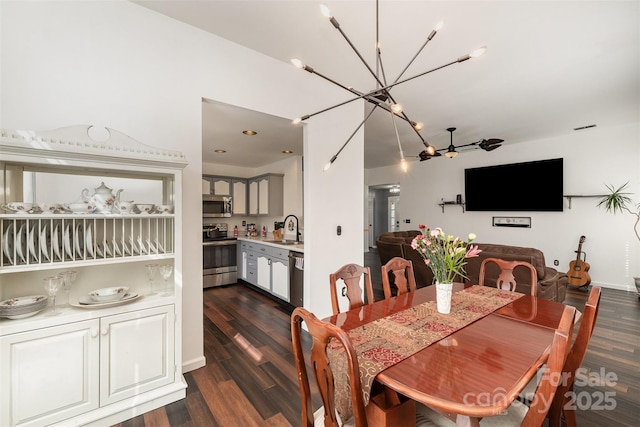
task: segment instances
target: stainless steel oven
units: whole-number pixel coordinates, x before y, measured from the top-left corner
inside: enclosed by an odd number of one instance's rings
[[[203,224],[203,288],[232,284],[237,282],[237,239],[227,236],[227,224]]]
[[[204,218],[225,217],[231,217],[232,213],[232,197],[228,196],[210,196],[204,195],[203,198],[202,212]]]

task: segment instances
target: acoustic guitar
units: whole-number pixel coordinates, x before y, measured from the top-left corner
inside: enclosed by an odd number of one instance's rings
[[[575,261],[571,261],[570,264],[569,271],[567,272],[568,280],[568,284],[579,287],[582,286],[589,285],[591,281],[588,271],[590,267],[590,265],[582,259],[581,254],[583,254],[582,249],[582,245],[585,240],[585,236],[581,236],[579,242],[577,252],[576,250],[577,255]]]

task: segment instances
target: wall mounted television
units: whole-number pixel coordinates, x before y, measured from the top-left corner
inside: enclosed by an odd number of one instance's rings
[[[563,211],[564,204],[563,195],[563,158],[517,163],[465,169],[465,210],[470,211],[501,211],[558,212]]]

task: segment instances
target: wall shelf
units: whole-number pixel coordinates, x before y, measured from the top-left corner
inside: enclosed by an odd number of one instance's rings
[[[464,214],[465,210],[464,206],[465,206],[464,202],[461,202],[459,203],[455,201],[443,201],[438,204],[441,208],[443,214],[445,211],[445,206],[456,205],[456,206],[460,206],[462,207],[462,211]]]
[[[605,195],[564,195],[563,197],[567,199],[568,201],[568,209],[571,209],[571,206],[572,198],[602,198],[607,196]]]

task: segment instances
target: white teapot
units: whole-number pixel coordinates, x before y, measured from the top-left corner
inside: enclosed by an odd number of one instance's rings
[[[103,181],[97,189],[96,187],[93,195],[89,196],[89,190],[85,188],[82,192],[82,199],[93,204],[99,213],[113,213],[114,204],[119,200],[120,194],[123,190],[119,189],[115,195],[112,193],[112,189],[108,188]]]

